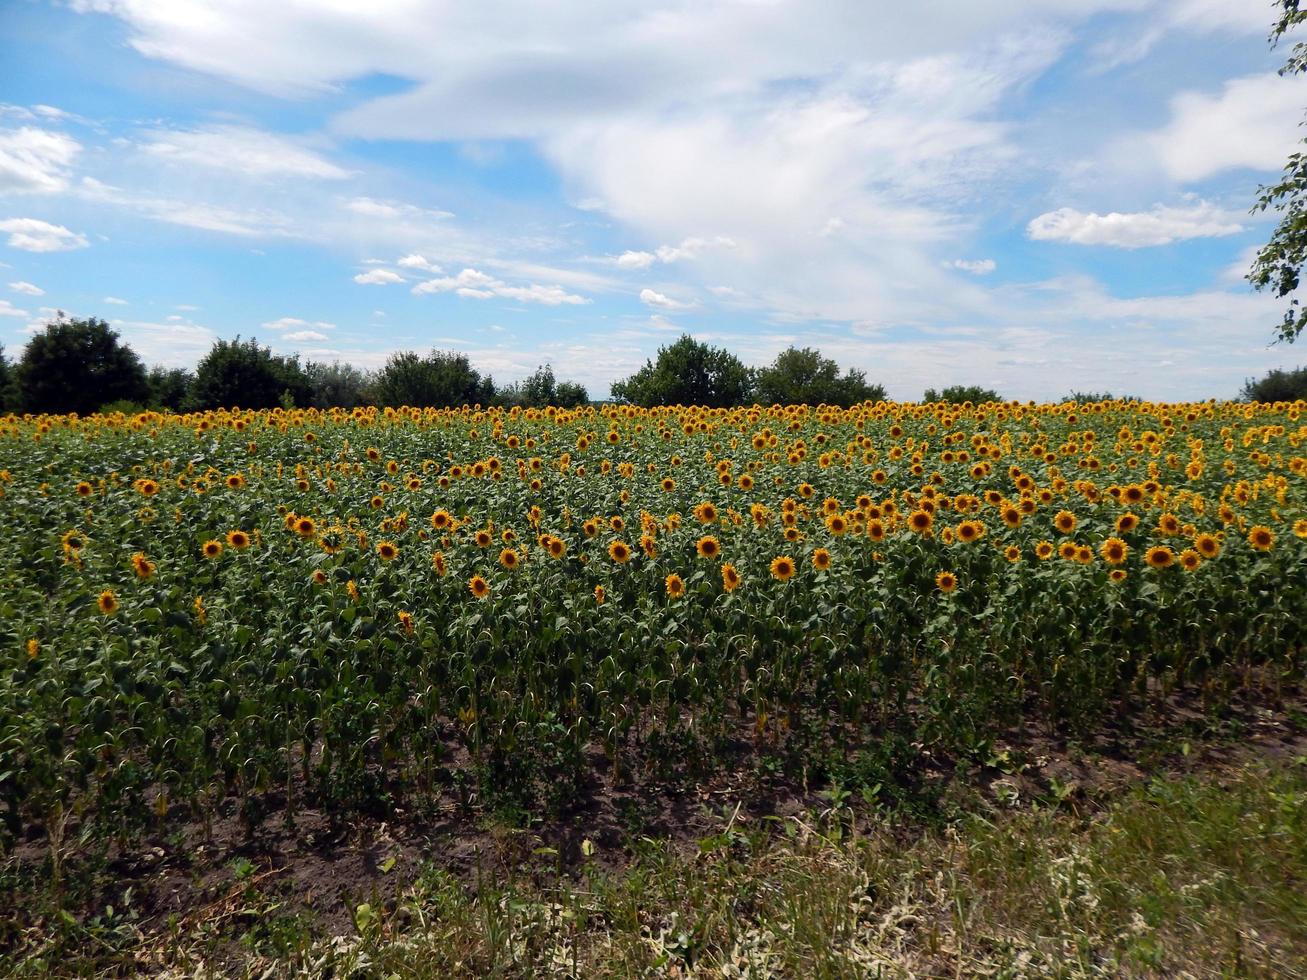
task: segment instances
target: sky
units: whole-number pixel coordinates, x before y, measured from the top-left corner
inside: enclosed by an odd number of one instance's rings
[[[1275,217],[1249,213],[1259,185],[1274,180],[1302,135],[1307,79],[1277,76],[1287,52],[1267,43],[1275,12],[1269,0],[693,0],[675,3],[491,0],[4,0],[0,5],[0,342],[11,356],[57,311],[107,319],[148,364],[192,367],[217,338],[255,337],[280,352],[377,368],[394,350],[459,349],[499,384],[518,380],[545,362],[598,397],[684,332],[762,366],[790,345],[815,347],[905,400],[951,383],[980,383],[1011,399],[1054,399],[1076,389],[1171,400],[1234,397],[1245,379],[1307,361],[1296,346],[1273,343],[1284,302],[1252,291],[1244,278]]]

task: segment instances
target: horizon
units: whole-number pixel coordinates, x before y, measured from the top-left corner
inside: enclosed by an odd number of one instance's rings
[[[557,5],[544,26],[510,2],[462,10],[413,0],[313,9],[193,0],[26,0],[0,11],[0,41],[9,64],[0,115],[0,342],[11,357],[56,311],[106,320],[148,365],[192,367],[217,339],[256,338],[278,353],[375,370],[396,350],[456,349],[502,386],[550,363],[559,379],[584,383],[594,403],[683,332],[762,367],[788,346],[815,348],[906,402],[956,383],[994,388],[1009,401],[1054,401],[1074,390],[1127,392],[1153,402],[1234,398],[1245,380],[1307,361],[1274,337],[1287,301],[1254,292],[1243,277],[1276,216],[1249,214],[1258,185],[1273,181],[1300,140],[1307,80],[1277,76],[1287,52],[1268,45],[1274,9],[1259,0],[1007,0],[986,7],[950,0],[923,12],[846,3],[734,2],[649,7]]]

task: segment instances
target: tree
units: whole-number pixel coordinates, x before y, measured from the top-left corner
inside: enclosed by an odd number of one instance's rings
[[[772,364],[757,372],[757,399],[765,404],[828,404],[846,407],[865,401],[882,401],[885,397],[885,389],[877,384],[868,384],[862,371],[850,369],[841,377],[837,363],[811,348],[798,349],[792,346],[778,356]]]
[[[367,373],[350,364],[338,362],[330,363],[309,361],[303,366],[311,391],[308,404],[317,408],[343,407],[350,408],[371,403],[370,387],[372,380]]]
[[[499,399],[503,404],[537,408],[553,405],[566,408],[576,407],[589,401],[585,387],[573,382],[557,383],[551,364],[547,364],[539,367],[524,380],[510,385],[499,392]]]
[[[492,379],[488,376],[483,379],[463,353],[434,350],[425,357],[411,351],[394,353],[375,378],[373,393],[377,404],[382,406],[457,407],[465,405],[488,404],[493,400],[495,391]]]
[[[1293,371],[1273,370],[1260,380],[1247,379],[1241,393],[1241,398],[1246,401],[1271,402],[1289,402],[1301,399],[1307,400],[1307,367],[1300,367]]]
[[[1258,253],[1247,277],[1256,290],[1272,290],[1277,298],[1285,298],[1296,292],[1307,255],[1307,153],[1297,152],[1290,155],[1278,184],[1260,186],[1252,214],[1274,209],[1281,217],[1268,242]],[[1299,10],[1301,0],[1276,0],[1281,14],[1272,31],[1271,42],[1273,46],[1295,27],[1307,19],[1307,10]],[[1307,325],[1307,310],[1302,307],[1299,298],[1291,298],[1278,330],[1279,339],[1292,342]],[[1279,70],[1281,75],[1301,74],[1307,70],[1307,41],[1295,43],[1286,64]]]
[[[937,392],[934,388],[926,390],[923,396],[923,402],[929,403],[942,402],[961,404],[968,401],[974,404],[980,404],[986,402],[997,402],[1002,400],[1000,395],[995,391],[975,385],[966,386],[960,385],[954,385]]]
[[[276,407],[290,401],[298,405],[306,405],[313,394],[297,356],[275,356],[269,348],[261,346],[254,337],[243,343],[238,337],[231,341],[218,340],[197,366],[186,407],[197,410],[238,407],[248,409],[266,409]]]
[[[154,366],[148,371],[147,380],[149,392],[147,399],[150,408],[181,411],[187,402],[194,379],[192,372],[183,368],[168,368],[161,366]]]
[[[92,413],[104,405],[118,401],[142,402],[148,395],[146,373],[140,359],[102,319],[70,319],[60,315],[28,342],[13,375],[19,409],[35,413]]]
[[[9,411],[14,403],[14,395],[12,391],[13,377],[13,369],[4,352],[3,345],[0,345],[0,411]]]
[[[743,405],[752,402],[755,385],[753,374],[736,356],[721,348],[714,348],[686,334],[669,346],[660,348],[656,361],[647,361],[645,366],[627,379],[614,383],[611,390],[614,398],[644,407],[675,404],[720,407]]]

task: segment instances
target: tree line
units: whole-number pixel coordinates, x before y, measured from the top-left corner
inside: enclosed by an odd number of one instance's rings
[[[103,319],[70,319],[61,315],[29,340],[16,364],[9,361],[0,346],[0,410],[34,413],[159,410],[194,411],[222,408],[401,406],[454,407],[464,405],[575,407],[589,402],[587,390],[579,383],[557,380],[551,365],[543,365],[522,381],[498,387],[489,375],[482,377],[462,352],[433,350],[424,355],[411,351],[393,353],[380,369],[368,372],[346,363],[301,362],[298,355],[277,355],[254,339],[218,340],[193,370],[146,365]],[[749,368],[735,354],[684,335],[661,350],[633,375],[612,384],[612,399],[643,407],[678,404],[722,407],[749,404],[824,404],[845,406],[886,398],[884,386],[868,381],[861,370],[845,369],[816,349],[789,347],[763,368]],[[1276,371],[1246,383],[1240,397],[1252,401],[1290,401],[1307,397],[1307,367],[1292,372]],[[1002,400],[998,392],[975,384],[925,390],[922,402],[979,403]],[[1112,394],[1073,392],[1064,401],[1112,400]]]

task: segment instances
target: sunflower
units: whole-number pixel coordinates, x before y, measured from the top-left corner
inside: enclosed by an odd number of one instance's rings
[[[656,540],[651,534],[646,534],[641,536],[639,544],[641,549],[647,558],[653,559],[657,557],[657,545]]]
[[[499,563],[505,568],[510,570],[516,568],[519,563],[519,555],[517,551],[507,547],[501,550],[499,557]]]
[[[594,519],[583,522],[582,527],[583,533],[588,537],[594,537],[598,532],[598,522]]]
[[[1061,510],[1055,515],[1053,523],[1055,528],[1062,534],[1070,534],[1074,529],[1076,525],[1076,518],[1074,514],[1066,510]]]
[[[1147,550],[1145,558],[1147,564],[1152,567],[1159,569],[1169,567],[1175,562],[1175,555],[1169,547],[1163,546],[1153,546]]]
[[[93,492],[93,487],[88,481],[81,481],[75,486],[75,491],[78,496],[85,497],[90,496]]]
[[[297,535],[304,538],[310,538],[315,536],[317,529],[316,524],[312,518],[308,517],[297,517],[292,523],[292,528]]]
[[[594,589],[594,598],[597,605],[601,605],[604,603],[606,596],[606,592],[603,585],[596,585]]]
[[[398,547],[392,542],[385,540],[378,542],[375,548],[376,552],[381,559],[388,562],[396,558],[399,553]]]
[[[831,567],[832,561],[831,553],[826,548],[816,548],[812,554],[811,559],[813,565],[816,570],[821,571],[827,570]]]
[[[408,635],[413,634],[415,629],[412,614],[402,610],[397,613],[397,617],[403,631]]]
[[[1063,560],[1072,561],[1076,560],[1078,552],[1078,547],[1073,541],[1064,541],[1057,548],[1058,554]]]
[[[1040,541],[1035,548],[1035,553],[1038,559],[1042,561],[1051,558],[1054,553],[1054,547],[1051,542],[1045,541]]]
[[[135,574],[142,579],[150,579],[155,573],[156,567],[155,563],[149,561],[144,553],[138,551],[132,555],[131,559]]]
[[[867,537],[871,540],[877,542],[883,540],[886,535],[886,531],[884,523],[878,519],[872,519],[867,522],[866,531]]]
[[[249,547],[250,543],[250,538],[248,534],[241,529],[229,531],[226,536],[227,543],[232,547],[238,550],[242,550]]]
[[[919,509],[910,514],[907,522],[910,529],[918,533],[923,533],[930,530],[934,519],[933,514],[925,510]]]
[[[787,556],[779,556],[774,558],[770,564],[770,571],[772,576],[776,579],[783,582],[788,580],[793,577],[796,571],[796,567],[793,559]]]
[[[1126,570],[1119,568],[1114,568],[1109,573],[1109,580],[1115,583],[1123,582],[1127,578],[1127,574]]]
[[[1000,513],[1001,518],[1006,525],[1011,528],[1016,528],[1021,524],[1023,515],[1018,507],[1011,505],[1004,506]]]
[[[1100,547],[1100,553],[1104,561],[1112,565],[1119,565],[1124,563],[1128,555],[1129,550],[1127,544],[1121,539],[1117,537],[1108,537]]]
[[[490,587],[486,579],[479,575],[475,575],[468,581],[468,587],[473,596],[481,600],[490,594]]]
[[[79,531],[74,529],[66,532],[61,538],[61,545],[66,551],[75,552],[80,551],[85,545],[85,536]]]
[[[1129,511],[1118,516],[1115,525],[1116,531],[1120,534],[1125,534],[1134,530],[1139,525],[1139,518],[1134,514]]]
[[[1003,553],[1006,560],[1012,563],[1020,562],[1021,554],[1020,548],[1015,545],[1010,545],[1005,548]]]
[[[706,501],[696,506],[693,512],[695,516],[701,523],[708,524],[715,523],[718,519],[718,511],[713,503]]]
[[[493,536],[491,532],[485,528],[476,532],[474,539],[476,545],[480,548],[488,548],[493,542]]]
[[[211,539],[203,544],[201,550],[204,557],[208,559],[215,559],[220,556],[223,550],[223,544],[215,539]]]
[[[722,582],[724,590],[731,593],[741,582],[741,576],[732,563],[724,563],[721,568]]]
[[[620,533],[625,527],[624,519],[619,515],[614,515],[609,518],[609,527],[616,533]]]
[[[438,576],[443,577],[447,571],[447,567],[445,558],[442,551],[435,551],[432,556],[432,567]]]
[[[1247,539],[1252,547],[1260,551],[1268,551],[1272,549],[1276,538],[1273,532],[1267,527],[1263,525],[1256,525],[1248,532]]]
[[[234,473],[227,476],[224,481],[227,487],[233,490],[238,490],[243,488],[246,484],[246,480],[243,474],[239,473]]]
[[[685,592],[686,588],[684,582],[678,574],[673,573],[666,576],[665,581],[665,588],[668,596],[673,599],[681,597]]]
[[[631,549],[624,541],[618,540],[614,540],[609,546],[607,550],[611,559],[619,564],[624,564],[631,558]]]
[[[935,580],[936,587],[943,593],[947,594],[952,592],[957,588],[958,584],[957,576],[953,572],[947,571],[941,571],[936,575]]]
[[[715,559],[719,557],[721,548],[718,539],[710,535],[701,537],[698,541],[696,545],[697,554],[702,558]]]
[[[982,537],[985,529],[983,523],[979,521],[972,520],[965,521],[958,525],[956,531],[958,539],[966,544],[977,540]]]
[[[316,569],[312,574],[311,578],[314,584],[321,586],[328,583],[329,579],[326,573],[321,569]]]
[[[102,614],[108,616],[113,615],[119,608],[119,603],[114,592],[110,589],[106,589],[102,591],[97,599],[97,607]]]
[[[545,545],[545,549],[551,558],[560,559],[566,554],[567,547],[565,542],[561,538],[550,536]]]
[[[1293,532],[1295,536],[1303,539],[1307,539],[1307,518],[1301,518],[1296,520],[1293,526]]]
[[[1192,549],[1184,549],[1179,556],[1179,563],[1184,570],[1191,572],[1197,569],[1202,564],[1202,558],[1196,550]]]
[[[826,517],[825,522],[828,529],[833,536],[842,536],[848,529],[848,523],[842,514],[834,514]]]
[[[666,477],[661,480],[661,487],[664,492],[670,493],[674,491],[676,486],[675,480],[670,477]]]
[[[443,509],[437,509],[430,517],[430,523],[435,530],[442,531],[450,527],[452,519],[449,513]]]
[[[1197,551],[1206,559],[1212,559],[1219,555],[1221,548],[1220,540],[1214,535],[1209,533],[1199,533],[1194,540],[1194,544]]]
[[[138,492],[144,496],[149,497],[156,495],[160,490],[160,486],[156,481],[146,478],[135,480],[134,487]]]

